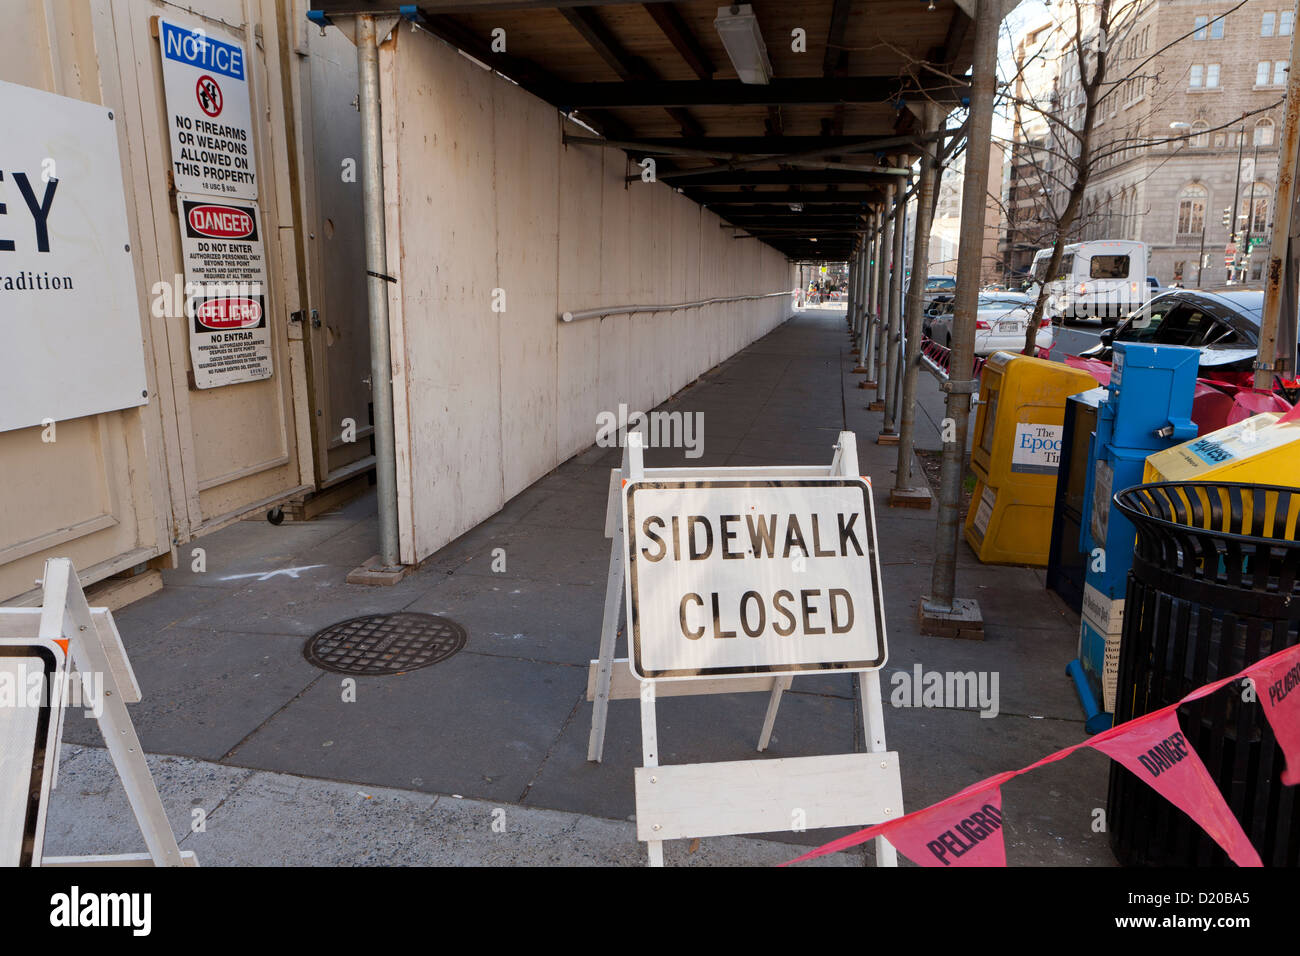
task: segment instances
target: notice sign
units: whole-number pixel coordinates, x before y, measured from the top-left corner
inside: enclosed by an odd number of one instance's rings
[[[271,339],[266,313],[266,270],[259,212],[256,204],[214,201],[200,196],[178,194],[178,203],[186,281],[186,313],[190,326],[190,346],[195,385],[200,389],[265,379],[272,375]]]
[[[788,674],[835,670],[873,670],[886,661],[885,632],[870,484],[862,479],[825,478],[821,479],[734,479],[630,482],[624,490],[624,515],[628,552],[627,596],[630,626],[630,669],[641,679],[666,679],[763,673]]]
[[[147,402],[142,317],[145,306],[137,289],[118,146],[117,115],[115,109],[0,81],[0,115],[4,120],[4,135],[0,137],[0,336],[5,346],[0,351],[0,432],[142,405]]]
[[[1059,468],[1063,426],[1058,425],[1017,422],[1011,467],[1012,473],[1056,474]]]
[[[174,183],[177,191],[252,200],[258,196],[247,68],[243,45],[211,37],[205,29],[179,25],[160,18],[158,24]]]

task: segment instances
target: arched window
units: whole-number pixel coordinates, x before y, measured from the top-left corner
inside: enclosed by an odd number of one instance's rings
[[[1263,118],[1254,125],[1253,145],[1258,146],[1272,146],[1274,135],[1274,124],[1272,120],[1267,118]]]
[[[1239,213],[1239,227],[1243,232],[1248,229],[1254,237],[1266,235],[1268,230],[1269,214],[1274,187],[1268,182],[1258,181],[1250,185],[1242,187],[1241,202]]]
[[[1205,121],[1198,121],[1192,124],[1192,134],[1189,141],[1189,146],[1196,148],[1204,148],[1209,144],[1208,125]]]
[[[1208,190],[1200,184],[1188,184],[1179,194],[1178,203],[1177,235],[1180,237],[1200,235],[1205,226],[1205,212],[1208,200]]]

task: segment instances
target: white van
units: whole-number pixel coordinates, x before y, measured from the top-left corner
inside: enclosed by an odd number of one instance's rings
[[[1144,242],[1124,240],[1094,240],[1065,246],[1057,275],[1048,279],[1046,272],[1053,251],[1049,248],[1039,250],[1034,257],[1031,274],[1035,283],[1047,282],[1049,294],[1047,309],[1050,316],[1068,319],[1100,318],[1105,325],[1112,326],[1131,312],[1145,304],[1150,296],[1147,280],[1148,250]]]

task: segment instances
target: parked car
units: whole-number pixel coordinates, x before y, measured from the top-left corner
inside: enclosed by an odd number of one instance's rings
[[[976,321],[975,355],[989,355],[998,350],[1018,352],[1023,349],[1027,327],[1032,318],[1035,302],[1034,298],[1021,292],[979,293]],[[930,323],[930,337],[946,347],[952,348],[952,304],[948,301],[942,313],[932,317]],[[1042,348],[1050,348],[1054,339],[1049,318],[1040,320],[1036,343]]]
[[[926,278],[923,294],[923,307],[928,311],[938,297],[951,297],[956,288],[956,280],[954,276],[944,275],[933,275]],[[910,276],[907,284],[910,286]]]
[[[1150,296],[1153,297],[1159,294],[1162,290],[1161,284],[1156,276],[1147,276],[1146,279]]]
[[[943,293],[935,296],[926,304],[922,322],[923,332],[927,337],[933,338],[931,325],[933,318],[951,311],[954,295],[950,293]]]
[[[1095,240],[1066,245],[1055,277],[1046,275],[1052,252],[1050,248],[1038,250],[1033,260],[1032,273],[1035,283],[1048,285],[1048,314],[1053,317],[1059,316],[1066,320],[1099,319],[1106,325],[1116,325],[1125,316],[1149,300],[1150,292],[1147,280],[1148,252],[1146,243],[1126,240]]]
[[[1231,288],[1219,291],[1172,290],[1153,298],[1148,305],[1135,311],[1114,329],[1103,330],[1098,344],[1080,353],[1080,357],[1108,362],[1112,361],[1114,341],[1130,341],[1198,347],[1201,351],[1200,366],[1202,372],[1227,373],[1251,372],[1257,354],[1263,305],[1263,292]]]

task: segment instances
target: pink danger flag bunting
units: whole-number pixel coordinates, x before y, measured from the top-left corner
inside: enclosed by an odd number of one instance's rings
[[[1102,740],[1092,741],[1090,745],[1123,765],[1187,815],[1221,846],[1238,866],[1261,867],[1262,862],[1197,754],[1180,729],[1175,710],[1163,710],[1123,725],[1125,732]]]
[[[874,837],[884,837],[920,866],[1006,866],[1000,786],[1012,778],[1064,758],[1083,747],[1092,747],[1122,764],[1199,824],[1239,866],[1262,866],[1262,862],[1205,767],[1177,724],[1176,708],[1249,676],[1256,686],[1256,696],[1287,761],[1282,784],[1300,784],[1300,644],[1277,652],[1234,675],[1211,682],[1186,695],[1178,702],[1108,729],[1089,740],[1073,744],[1021,769],[995,774],[936,804],[885,823],[876,824],[830,842],[781,865],[786,866],[859,845]]]

